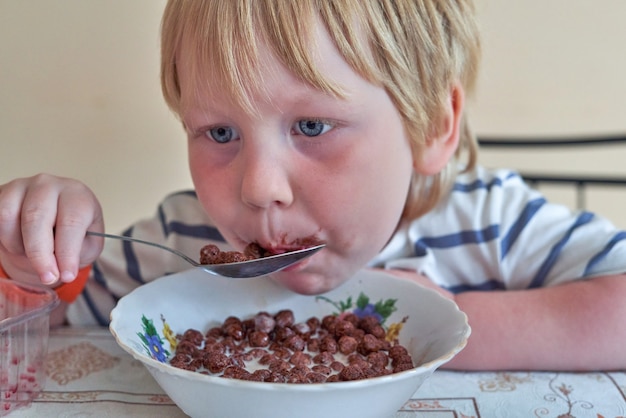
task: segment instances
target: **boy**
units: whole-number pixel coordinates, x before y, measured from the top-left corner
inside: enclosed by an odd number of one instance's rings
[[[252,241],[273,252],[288,251],[312,240],[326,242],[326,249],[292,268],[271,277],[296,293],[317,294],[335,288],[364,266],[387,268],[389,272],[437,289],[467,313],[473,332],[467,347],[446,366],[467,369],[612,369],[626,366],[626,325],[625,237],[606,220],[587,213],[577,214],[548,203],[510,171],[489,172],[475,165],[476,145],[464,113],[465,96],[474,88],[480,47],[470,0],[360,1],[197,1],[171,0],[165,8],[162,32],[162,86],[166,101],[180,119],[188,137],[189,162],[195,191],[172,194],[163,202],[155,219],[140,221],[124,233],[160,242],[191,254],[210,241],[225,242],[239,251]],[[65,299],[71,301],[87,270],[76,276],[80,267],[91,268],[91,281],[66,313],[70,323],[108,323],[108,313],[117,299],[144,282],[188,267],[156,249],[109,241],[101,255],[103,241],[85,236],[85,230],[103,231],[103,217],[96,197],[78,181],[42,175],[0,186],[0,262],[8,276],[18,280],[39,280],[70,293]]]

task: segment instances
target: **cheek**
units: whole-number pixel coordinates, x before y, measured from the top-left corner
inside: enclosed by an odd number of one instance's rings
[[[411,169],[401,169],[396,166],[382,172],[377,170],[372,172],[369,176],[361,179],[364,183],[364,187],[362,191],[362,203],[352,211],[351,218],[358,222],[374,236],[379,235],[378,239],[386,242],[395,229],[403,211],[407,196]]]
[[[228,213],[227,207],[232,207],[236,189],[232,184],[232,175],[214,165],[207,162],[207,158],[202,157],[202,153],[195,153],[190,147],[190,151],[188,159],[191,177],[199,200],[205,210],[216,226],[220,229],[226,221]]]
[[[198,153],[194,153],[192,148],[190,148],[188,158],[191,177],[197,194],[199,199],[202,203],[206,202],[209,195],[209,190],[213,188],[214,184],[217,183],[215,180],[211,181],[210,179],[215,179],[210,170],[207,164],[202,162],[202,159]]]
[[[279,283],[295,292],[305,294],[317,294],[331,290],[347,280],[379,253],[388,241],[396,228],[403,210],[408,190],[412,165],[409,161],[401,165],[390,166],[386,173],[377,170],[354,177],[346,175],[339,180],[327,184],[327,188],[318,188],[318,200],[310,202],[310,206],[316,209],[316,221],[323,231],[328,247],[315,256],[306,270],[299,273],[281,272],[273,276]]]
[[[368,163],[360,164],[351,161],[353,169],[339,174],[331,181],[327,182],[327,187],[319,191],[319,201],[310,203],[317,204],[319,217],[327,221],[328,230],[331,231],[345,251],[350,251],[353,258],[359,252],[359,259],[370,258],[376,255],[389,239],[395,230],[402,214],[406,202],[412,171],[412,160],[410,155],[402,154],[372,159],[361,158]]]

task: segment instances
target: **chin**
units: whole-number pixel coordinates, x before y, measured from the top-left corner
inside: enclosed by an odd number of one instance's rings
[[[284,271],[272,274],[272,279],[282,286],[296,293],[307,295],[316,295],[325,293],[336,288],[346,281],[349,277],[342,278],[335,274],[330,277],[323,274],[316,273],[296,272]]]

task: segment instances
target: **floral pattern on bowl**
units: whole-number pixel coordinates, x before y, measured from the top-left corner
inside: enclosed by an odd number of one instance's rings
[[[170,355],[170,352],[164,348],[164,342],[157,330],[152,319],[147,318],[143,314],[141,319],[142,327],[142,332],[138,332],[137,334],[148,355],[159,362],[166,363]],[[165,339],[170,343],[170,347],[173,353],[176,347],[176,340],[171,331],[171,329],[162,315],[161,318],[163,325],[162,333]]]

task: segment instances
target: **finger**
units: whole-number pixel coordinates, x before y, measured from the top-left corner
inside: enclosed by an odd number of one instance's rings
[[[24,250],[34,269],[38,274],[44,284],[53,284],[59,279],[59,272],[54,253],[54,235],[53,231],[57,210],[58,188],[50,182],[47,176],[37,176],[30,184],[26,191],[21,210],[21,232],[23,239]]]
[[[102,239],[98,240],[86,239],[86,230],[92,230],[103,231],[103,225],[100,205],[90,191],[85,186],[78,184],[64,191],[59,197],[55,231],[55,254],[60,273],[60,279],[64,282],[70,282],[76,277],[79,267],[93,262],[102,249]]]
[[[94,262],[101,253],[104,246],[104,238],[99,236],[86,236],[80,255],[80,267],[83,267]],[[104,232],[105,228],[101,212],[100,217],[96,218],[92,224],[88,229],[89,231],[100,232]]]
[[[16,255],[24,255],[24,248],[22,238],[20,222],[22,203],[25,191],[24,182],[16,180],[10,183],[0,186],[0,246],[8,253]]]

